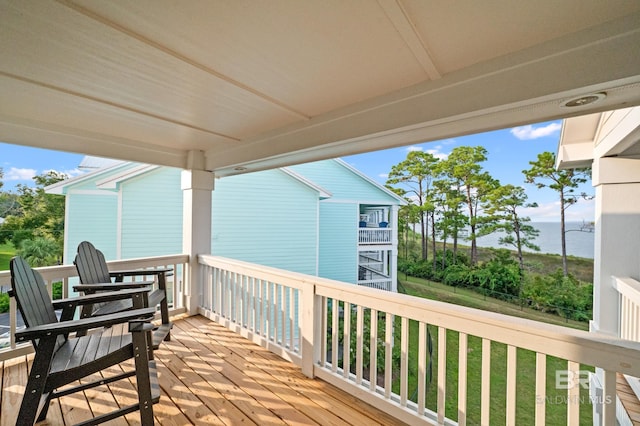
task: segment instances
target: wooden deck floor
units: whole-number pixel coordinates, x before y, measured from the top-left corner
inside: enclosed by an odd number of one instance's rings
[[[171,342],[165,342],[156,353],[162,394],[160,402],[154,406],[155,422],[160,425],[330,425],[396,425],[401,423],[381,411],[318,379],[309,379],[302,374],[299,368],[201,316],[176,320]],[[40,424],[67,425],[91,418],[93,413],[99,414],[108,411],[117,404],[126,405],[135,400],[136,394],[130,382],[98,387],[79,395],[68,396],[52,403],[46,422]],[[23,357],[1,363],[0,426],[14,425],[27,377],[27,363],[31,357]],[[134,414],[104,424],[113,425],[139,425],[138,413]]]
[[[634,426],[640,426],[640,402],[631,387],[628,383],[626,378],[621,374],[618,373],[616,377],[617,381],[617,394],[631,421]]]

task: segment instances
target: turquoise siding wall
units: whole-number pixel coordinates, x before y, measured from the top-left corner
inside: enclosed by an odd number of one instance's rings
[[[317,273],[318,206],[318,192],[301,183],[280,170],[270,170],[261,172],[230,177],[217,180],[213,196],[212,227],[212,254],[218,255],[314,275]]]
[[[180,169],[163,167],[121,183],[122,195],[122,241],[121,255],[122,259],[149,256],[182,253],[182,191],[180,187]]]
[[[298,174],[332,193],[330,199],[319,201],[319,192],[279,169],[218,179],[212,194],[212,253],[214,254],[348,282],[357,282],[357,239],[359,202],[394,204],[396,200],[336,161],[329,160],[291,167]],[[121,258],[181,253],[182,249],[182,191],[180,187],[180,170],[164,167],[121,182],[120,189],[122,206],[121,229]],[[68,189],[69,217],[67,231],[66,263],[72,262],[78,242],[85,240],[92,241],[110,259],[117,258],[118,202],[117,191],[102,189],[104,195],[78,194],[73,191],[97,191],[95,183],[117,172],[137,165],[131,164],[127,167],[100,174],[96,177],[70,185]]]
[[[76,193],[72,192],[67,195],[67,221],[65,230],[67,243],[64,259],[64,264],[71,264],[75,258],[78,244],[83,241],[90,241],[102,250],[108,258],[112,259],[116,257],[117,201],[117,193],[104,191],[104,195],[96,195],[84,193]]]
[[[331,192],[333,200],[358,200],[364,202],[370,202],[374,201],[382,203],[398,204],[397,200],[387,193],[354,173],[335,160],[327,160],[295,166],[290,167],[290,169],[300,174],[317,185]]]
[[[357,283],[357,267],[358,261],[357,257],[358,231],[357,227],[358,209],[358,204],[345,203],[321,202],[320,207],[321,218],[320,223],[320,253],[319,276],[351,283]]]

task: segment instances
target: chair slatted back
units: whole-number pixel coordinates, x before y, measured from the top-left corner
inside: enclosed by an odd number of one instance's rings
[[[93,244],[87,241],[85,241],[79,244],[76,257],[74,261],[81,283],[86,284],[107,283],[111,281],[108,268],[104,256],[101,251],[97,250]]]
[[[40,273],[32,269],[23,258],[17,256],[10,260],[11,282],[13,294],[16,299],[18,307],[26,325],[30,327],[58,322],[51,298],[47,290],[46,285]],[[64,343],[64,338],[59,336],[57,344],[58,346]],[[33,345],[38,345],[35,341]]]

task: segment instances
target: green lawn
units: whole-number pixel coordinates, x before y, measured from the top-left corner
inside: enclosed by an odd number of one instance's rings
[[[420,297],[435,298],[453,303],[499,312],[562,325],[567,325],[563,318],[534,311],[520,310],[517,306],[498,300],[484,297],[477,294],[469,294],[459,288],[454,294],[452,288],[411,278],[403,283],[408,293]],[[517,354],[517,368],[518,372],[516,396],[517,424],[533,424],[536,404],[535,385],[535,353],[518,349]],[[491,349],[491,405],[490,424],[505,424],[506,376],[506,345],[492,342]],[[480,424],[480,401],[482,341],[479,337],[469,336],[468,342],[467,377],[467,402],[468,412],[467,423],[471,425]],[[557,370],[567,370],[566,361],[547,357],[547,424],[566,424],[566,390],[555,390],[555,374]],[[447,349],[446,416],[457,421],[458,355],[459,336],[456,331],[447,330]],[[409,356],[410,364],[409,396],[415,401],[417,385],[417,359],[418,323],[411,321],[410,326]],[[592,424],[592,407],[589,403],[588,390],[583,390],[581,395],[585,402],[581,406],[581,417],[580,424]],[[437,400],[437,386],[435,378],[428,387],[426,406],[435,411]],[[430,325],[430,332],[433,338],[433,375],[437,377],[438,328]],[[576,328],[587,329],[586,324],[575,322],[568,324]],[[396,383],[394,391],[400,391]],[[591,368],[584,366],[585,370]]]
[[[405,278],[404,274],[400,274],[400,282],[408,294],[418,297],[441,301],[474,308],[525,318],[538,321],[580,329],[584,330],[588,330],[588,323],[566,319],[556,315],[543,312],[529,308],[524,308],[516,304],[497,299],[483,295],[471,289],[453,287],[440,283],[412,277]]]
[[[11,258],[15,255],[15,250],[12,244],[5,244],[0,246],[0,270],[9,270],[9,262]]]

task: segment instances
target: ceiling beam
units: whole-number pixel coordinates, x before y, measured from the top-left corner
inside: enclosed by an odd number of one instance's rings
[[[379,4],[404,41],[424,70],[430,80],[436,80],[442,77],[435,64],[432,58],[426,43],[421,37],[403,6],[396,0],[378,0]]]
[[[213,150],[207,152],[207,168],[221,174],[232,174],[239,165],[255,170],[334,156],[363,152],[520,125],[627,106],[640,103],[640,55],[629,54],[640,46],[640,12],[625,18],[577,33],[447,75],[438,80],[424,83],[335,111],[244,141],[239,149]],[[563,100],[594,91],[607,91],[607,98],[596,105],[571,110],[560,105]]]

